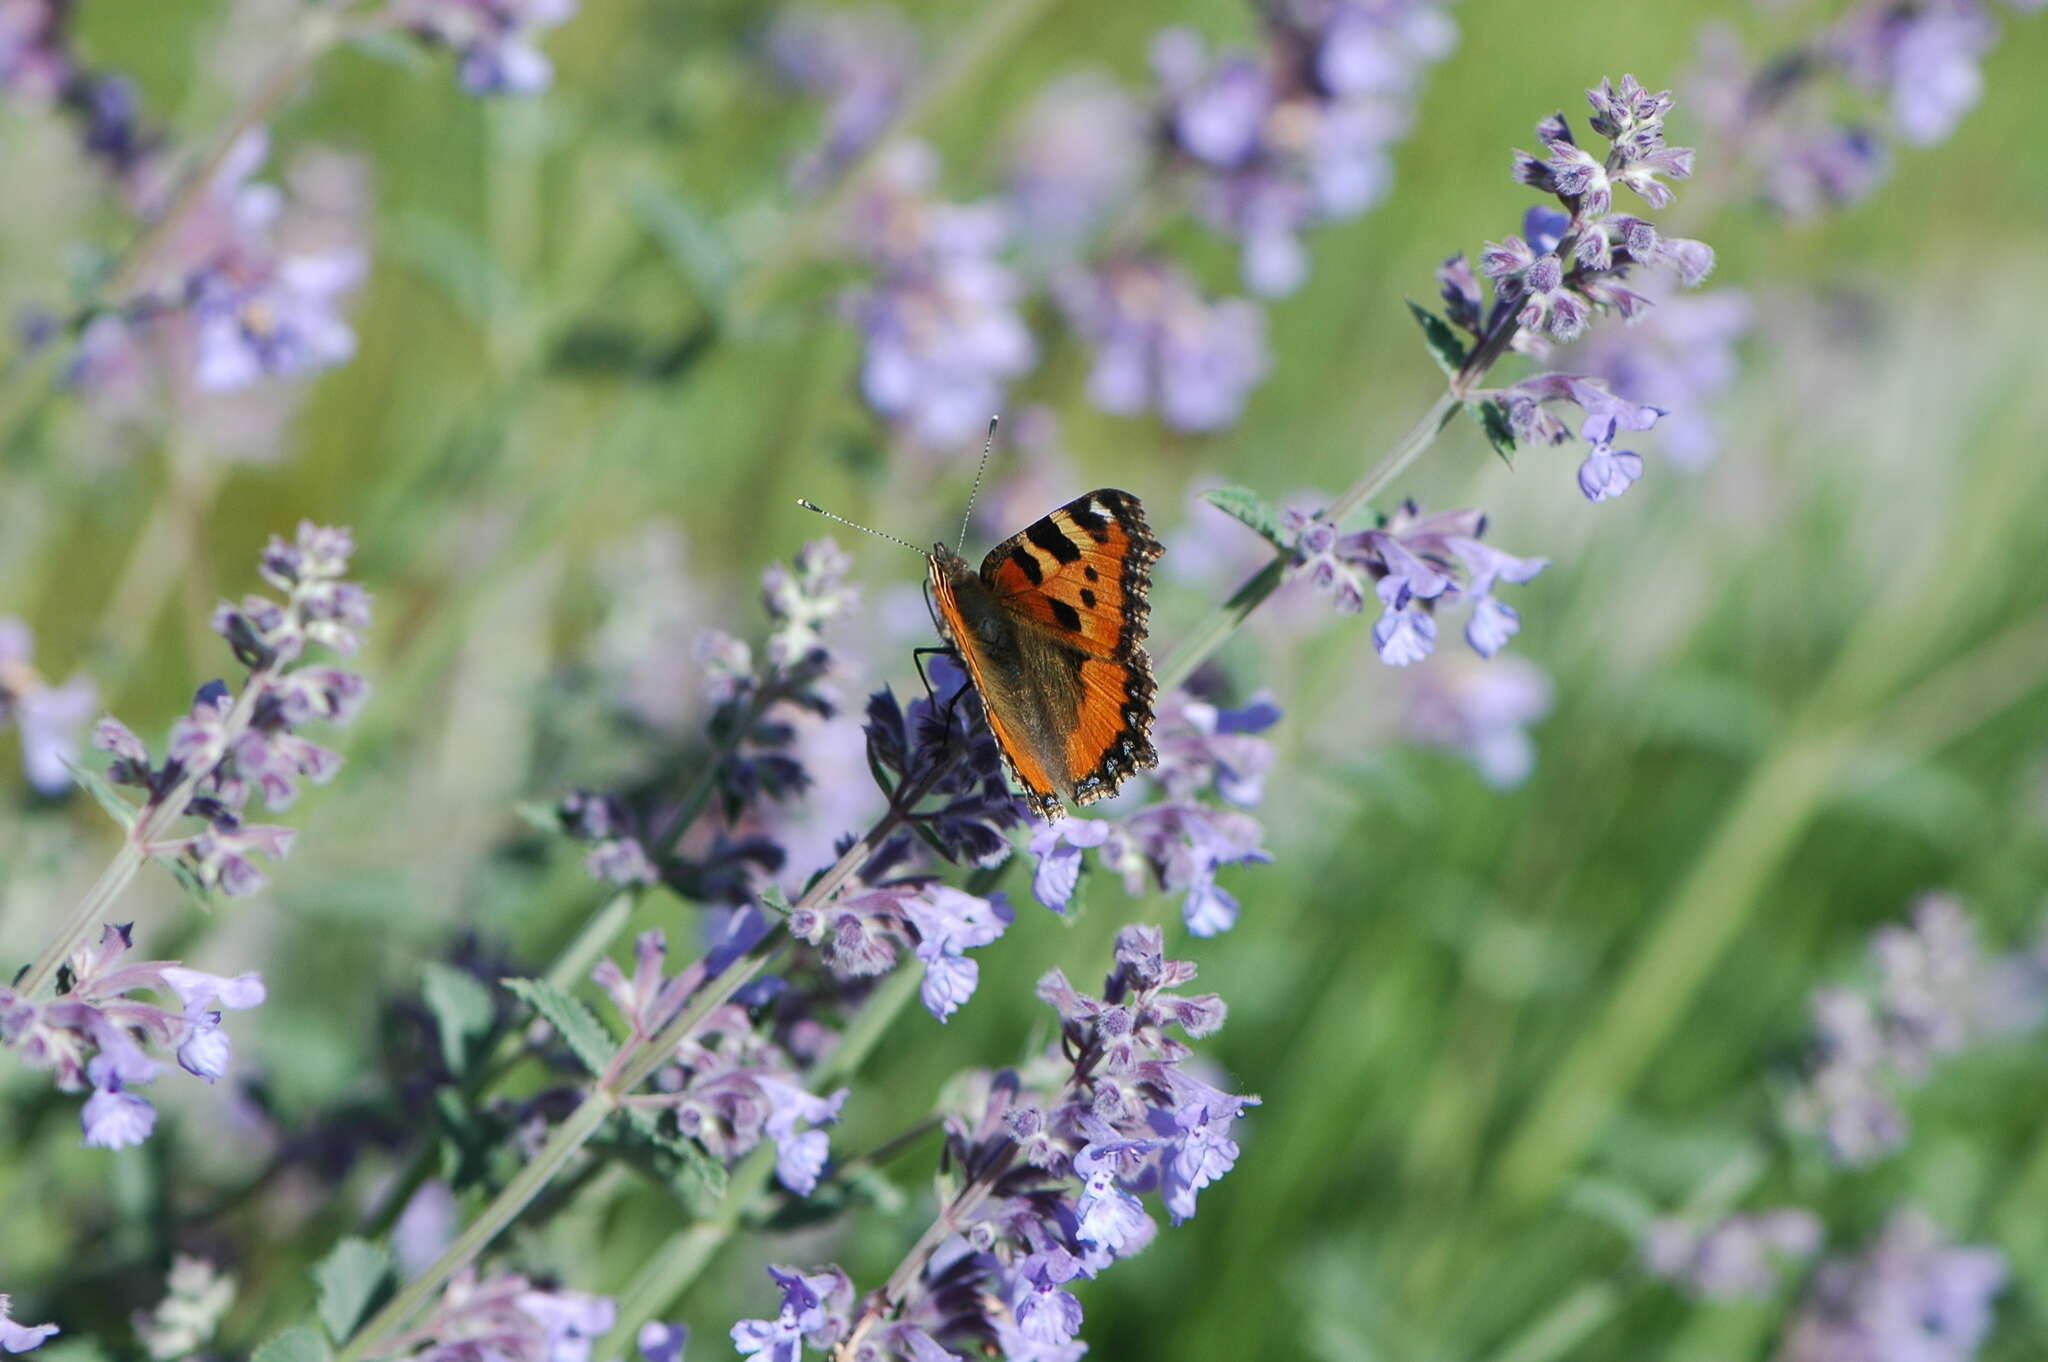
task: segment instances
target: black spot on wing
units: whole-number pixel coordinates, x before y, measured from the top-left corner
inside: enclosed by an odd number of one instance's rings
[[[1092,589],[1083,587],[1080,591],[1079,595],[1082,607],[1093,610],[1097,604],[1096,594]]]
[[[1109,534],[1110,520],[1096,506],[1096,494],[1088,494],[1073,500],[1062,508],[1075,524],[1098,543],[1106,542]]]
[[[1026,539],[1034,546],[1048,554],[1061,565],[1071,563],[1081,558],[1081,549],[1073,543],[1048,519],[1043,519],[1031,525],[1025,534]]]
[[[1043,571],[1036,556],[1021,545],[1010,550],[1009,558],[1028,579],[1035,586],[1043,581]]]
[[[1087,581],[1091,582],[1095,582],[1099,580],[1099,573],[1097,569],[1091,565],[1084,566],[1084,574]]]
[[[1071,632],[1079,632],[1082,624],[1080,614],[1072,605],[1058,599],[1048,597],[1048,602],[1055,620],[1061,627]]]

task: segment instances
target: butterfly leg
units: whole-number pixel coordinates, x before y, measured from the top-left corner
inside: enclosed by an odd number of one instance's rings
[[[930,655],[941,655],[958,660],[957,650],[949,646],[921,647],[913,649],[913,659],[925,688],[928,702],[934,706],[938,703],[930,681],[925,669],[923,659]]]

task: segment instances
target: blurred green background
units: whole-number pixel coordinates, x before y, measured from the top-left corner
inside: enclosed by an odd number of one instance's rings
[[[2048,402],[2036,332],[2048,298],[2048,177],[2036,167],[2048,22],[2007,14],[1982,101],[1946,146],[1906,150],[1873,201],[1817,223],[1788,224],[1704,182],[1671,218],[1721,252],[1715,283],[1746,290],[1758,312],[1716,463],[1691,473],[1662,462],[1621,502],[1589,507],[1572,486],[1569,450],[1529,451],[1511,471],[1461,422],[1398,490],[1431,506],[1484,505],[1498,544],[1554,562],[1520,597],[1519,653],[1552,671],[1558,692],[1527,784],[1496,792],[1455,756],[1405,746],[1394,720],[1407,679],[1377,664],[1359,618],[1232,644],[1223,661],[1240,692],[1269,688],[1287,712],[1263,816],[1275,862],[1227,874],[1246,911],[1234,933],[1191,943],[1170,899],[1134,902],[1100,881],[1076,923],[1020,905],[971,1005],[942,1030],[916,1008],[899,1017],[858,1082],[834,1148],[857,1152],[892,1136],[962,1067],[1015,1062],[1048,1033],[1031,981],[1054,964],[1092,980],[1120,924],[1159,920],[1233,1012],[1207,1050],[1264,1103],[1243,1125],[1244,1158],[1192,1221],[1081,1292],[1096,1357],[1723,1358],[1766,1356],[1784,1303],[1699,1308],[1641,1277],[1630,1225],[1702,1194],[1812,1204],[1847,1248],[1907,1201],[2011,1260],[1991,1358],[2035,1357],[2048,1337],[2048,1056],[2026,1041],[1965,1057],[1911,1100],[1915,1138],[1903,1156],[1845,1174],[1774,1134],[1773,1101],[1796,1072],[1812,988],[1864,973],[1867,936],[1927,887],[1957,890],[1998,946],[2023,943],[2040,923],[2048,849],[2048,557],[2041,532]],[[213,599],[246,591],[262,539],[303,516],[355,526],[380,616],[362,666],[377,688],[340,779],[293,811],[301,843],[267,895],[202,920],[157,876],[126,899],[152,954],[267,972],[273,1000],[235,1035],[289,1114],[366,1093],[379,1072],[377,1014],[459,932],[544,961],[596,898],[569,852],[537,857],[511,806],[630,770],[634,754],[598,728],[585,658],[612,601],[600,564],[655,520],[680,529],[694,621],[752,633],[757,571],[819,531],[797,494],[922,542],[950,534],[972,472],[970,451],[938,477],[892,456],[851,386],[858,341],[832,310],[843,270],[800,263],[744,333],[712,319],[798,212],[783,176],[820,114],[761,73],[755,6],[610,2],[549,35],[557,88],[530,103],[469,100],[438,63],[341,53],[274,127],[280,147],[329,143],[373,161],[375,274],[354,313],[361,353],[319,381],[275,461],[225,467],[189,441],[125,435],[63,409],[9,461],[0,518],[0,608],[34,622],[46,671],[91,670],[135,729],[154,736],[224,659],[205,623]],[[1179,555],[1240,558],[1242,530],[1190,504],[1189,486],[1241,481],[1273,497],[1354,480],[1429,402],[1437,377],[1401,305],[1432,294],[1436,261],[1514,229],[1529,196],[1507,179],[1508,149],[1602,74],[1678,84],[1704,21],[1725,16],[1761,45],[1814,24],[1816,6],[1562,7],[1473,0],[1455,7],[1460,47],[1431,77],[1389,204],[1314,237],[1311,286],[1270,309],[1275,368],[1237,429],[1196,439],[1089,410],[1083,353],[1063,341],[1013,395],[1054,409],[1077,482],[1138,491]],[[225,1192],[239,1184],[220,1105],[166,1091],[167,1131],[121,1159],[78,1149],[72,1110],[12,1068],[3,1078],[0,1285],[24,1293],[188,1247],[283,1235],[285,1253],[228,1264],[244,1285],[222,1345],[238,1353],[304,1308],[306,1264],[373,1198],[392,1161],[367,1158],[334,1198],[311,1184],[191,1228],[166,1190],[170,1172]],[[958,71],[921,120],[956,198],[998,187],[1004,134],[1046,80],[1081,66],[1142,87],[1151,33],[1182,21],[1225,43],[1254,38],[1248,6],[1045,1],[989,59]],[[862,1285],[878,1282],[929,1217],[930,1138],[890,1165],[905,1200],[834,1230],[734,1238],[672,1313],[698,1330],[692,1356],[724,1356],[726,1325],[769,1305],[761,1263],[840,1260]],[[214,126],[236,77],[194,61],[258,8],[126,1],[85,7],[86,41],[185,132]],[[0,810],[0,946],[26,959],[114,840],[85,803]],[[609,1183],[513,1246],[517,1263],[615,1293],[680,1222],[673,1205]],[[120,240],[102,205],[64,186],[34,131],[8,125],[9,162],[49,173],[47,203],[8,209],[0,305],[43,299],[81,239]],[[1154,632],[1163,652],[1221,590],[1164,575]],[[1188,223],[1165,238],[1215,289],[1235,289],[1232,247]],[[851,543],[870,597],[916,581],[899,549]],[[937,66],[975,14],[911,6]],[[916,688],[907,652],[867,658],[871,680]],[[102,1306],[112,1321],[149,1299],[117,1275]],[[686,932],[688,908],[662,898],[647,921]]]

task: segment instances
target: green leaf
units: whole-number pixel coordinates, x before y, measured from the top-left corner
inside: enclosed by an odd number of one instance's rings
[[[673,262],[707,300],[720,301],[729,289],[737,270],[731,249],[703,212],[669,187],[645,180],[632,186],[628,198],[628,206]]]
[[[1496,453],[1512,468],[1517,447],[1504,405],[1497,401],[1491,399],[1467,404]]]
[[[514,804],[514,813],[539,832],[556,837],[565,837],[566,833],[556,805],[532,801],[519,801]]]
[[[311,1271],[317,1286],[318,1314],[330,1337],[337,1343],[345,1342],[353,1333],[388,1280],[391,1261],[388,1251],[370,1241],[354,1237],[341,1240]]]
[[[1281,529],[1281,513],[1255,491],[1241,487],[1226,487],[1204,492],[1204,499],[1280,548],[1287,548]]]
[[[158,855],[155,859],[166,868],[185,890],[194,903],[204,911],[210,912],[218,905],[214,892],[199,876],[196,870],[177,852]]]
[[[361,25],[351,38],[348,46],[371,60],[412,71],[422,70],[430,64],[423,43],[387,29]]]
[[[438,287],[476,326],[494,326],[500,317],[523,314],[528,308],[514,281],[495,263],[482,243],[474,236],[445,219],[414,211],[399,218],[390,238],[397,257],[426,281]]]
[[[1427,347],[1434,358],[1447,377],[1456,377],[1468,357],[1468,348],[1457,330],[1439,315],[1409,300],[1408,308],[1422,330]]]
[[[429,962],[424,969],[423,996],[436,1024],[444,1061],[455,1076],[465,1076],[478,1055],[495,1018],[495,1007],[488,987],[474,977],[438,962]]]
[[[270,1339],[255,1350],[250,1362],[325,1362],[331,1355],[331,1349],[317,1328],[311,1324],[299,1324]]]
[[[137,816],[137,809],[102,774],[64,757],[64,763],[77,784],[93,796],[106,812],[124,828],[132,828]]]
[[[773,911],[785,917],[791,913],[792,907],[784,892],[776,884],[770,883],[763,888],[760,897],[762,904]]]
[[[582,1064],[596,1077],[606,1070],[616,1049],[615,1039],[585,1004],[546,980],[509,977],[500,980],[501,984],[527,1004],[554,1028]]]
[[[728,1173],[724,1165],[704,1151],[700,1145],[661,1123],[661,1113],[642,1107],[625,1107],[623,1127],[612,1127],[617,1135],[603,1146],[669,1189],[695,1217],[712,1215],[727,1193]]]

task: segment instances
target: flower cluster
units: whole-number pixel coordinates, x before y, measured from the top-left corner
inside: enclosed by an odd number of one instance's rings
[[[53,110],[73,122],[81,149],[118,183],[133,189],[145,178],[141,173],[159,147],[159,138],[141,128],[139,100],[133,80],[117,72],[95,69],[82,59],[74,44],[75,5],[69,0],[0,0],[0,95],[37,110]]]
[[[730,1002],[709,1014],[650,1080],[655,1091],[626,1099],[635,1108],[672,1114],[677,1130],[720,1160],[737,1160],[767,1138],[775,1144],[777,1176],[784,1186],[802,1197],[813,1190],[829,1156],[828,1136],[819,1128],[836,1120],[848,1090],[821,1099],[803,1090],[794,1060],[773,1042],[757,1034],[745,1006]],[[672,977],[664,977],[666,937],[659,929],[642,933],[635,941],[634,970],[630,977],[609,960],[600,963],[591,976],[609,995],[637,1041],[654,1037],[704,982],[756,942],[765,926],[754,914],[736,927],[744,933]]]
[[[1175,156],[1197,178],[1196,211],[1204,220],[1242,243],[1242,277],[1250,290],[1269,297],[1293,293],[1307,278],[1308,260],[1300,235],[1314,225],[1354,219],[1381,201],[1392,183],[1389,148],[1407,132],[1423,73],[1454,46],[1457,30],[1441,6],[1426,0],[1287,0],[1264,7],[1269,36],[1265,52],[1210,58],[1197,34],[1170,28],[1155,38],[1151,62],[1161,89],[1161,118]]]
[[[1971,1362],[1993,1324],[1992,1304],[2008,1276],[2003,1256],[1993,1248],[1949,1245],[1939,1228],[1923,1214],[1908,1210],[1894,1213],[1878,1239],[1858,1258],[1831,1260],[1818,1270],[1776,1356],[1783,1362]]]
[[[1540,357],[1556,342],[1570,342],[1584,335],[1594,314],[1605,309],[1633,322],[1653,309],[1653,297],[1628,283],[1637,268],[1662,270],[1688,288],[1702,283],[1714,264],[1713,250],[1699,241],[1662,235],[1647,219],[1615,211],[1614,191],[1625,187],[1652,208],[1667,207],[1674,197],[1664,178],[1683,179],[1692,172],[1693,151],[1666,144],[1663,122],[1673,103],[1669,92],[1651,93],[1629,76],[1618,89],[1607,81],[1587,93],[1593,112],[1591,128],[1610,144],[1604,157],[1581,148],[1562,112],[1541,121],[1535,131],[1545,154],[1515,153],[1516,181],[1555,196],[1564,211],[1538,206],[1525,213],[1523,233],[1488,243],[1478,263],[1494,289],[1490,306],[1464,256],[1452,256],[1437,273],[1446,319],[1489,355],[1506,343]],[[1580,406],[1587,413],[1578,435],[1591,447],[1577,475],[1582,492],[1594,502],[1618,496],[1642,473],[1640,456],[1613,446],[1619,432],[1647,430],[1666,412],[1661,408],[1623,400],[1592,375],[1550,373],[1504,391],[1479,391],[1470,395],[1489,404],[1516,441],[1561,444],[1572,432],[1547,409],[1560,403]]]
[[[942,449],[960,445],[984,429],[990,413],[1002,409],[1006,383],[1032,368],[1037,350],[1020,310],[1022,287],[1013,270],[998,258],[1012,232],[1006,209],[998,203],[949,204],[933,198],[938,159],[920,142],[892,146],[851,212],[848,228],[852,245],[875,273],[869,283],[845,297],[846,312],[865,338],[859,385],[869,406],[920,447]]]
[[[1348,614],[1362,611],[1369,592],[1378,596],[1383,610],[1371,633],[1379,657],[1389,665],[1406,666],[1427,657],[1436,646],[1438,606],[1454,601],[1470,604],[1464,638],[1479,656],[1491,658],[1520,630],[1519,612],[1493,595],[1498,584],[1526,584],[1548,565],[1548,559],[1515,557],[1482,542],[1487,522],[1482,511],[1462,510],[1424,515],[1411,500],[1373,529],[1346,534],[1316,513],[1290,508],[1283,523],[1296,559],[1289,571],[1334,596],[1338,609]]]
[[[502,1274],[479,1280],[473,1268],[466,1268],[450,1280],[434,1310],[415,1328],[390,1341],[380,1352],[407,1362],[473,1362],[481,1357],[503,1362],[589,1362],[593,1344],[616,1323],[616,1305],[608,1298],[563,1289],[542,1287],[517,1274]]]
[[[576,13],[577,0],[389,0],[390,20],[431,44],[452,50],[459,59],[460,80],[465,90],[474,95],[530,95],[546,90],[552,81],[552,64],[534,43],[537,32],[563,24]]]
[[[175,1256],[166,1279],[166,1295],[152,1310],[135,1316],[136,1334],[153,1362],[171,1362],[192,1356],[211,1340],[235,1298],[235,1278],[223,1274],[205,1259],[181,1254]]]
[[[979,979],[978,964],[963,952],[995,942],[1015,917],[1002,894],[985,899],[934,881],[910,881],[879,886],[841,897],[821,908],[796,910],[789,923],[793,936],[820,948],[826,964],[838,977],[859,978],[880,974],[895,966],[901,948],[909,948],[923,967],[922,1002],[943,1023],[973,995]]]
[[[243,811],[253,791],[274,811],[294,802],[302,779],[324,784],[340,768],[340,756],[298,735],[298,730],[314,720],[345,724],[355,716],[368,691],[360,675],[332,666],[302,665],[309,646],[351,655],[369,618],[369,598],[360,586],[342,579],[354,547],[349,531],[302,522],[292,543],[273,536],[261,559],[260,575],[287,597],[283,602],[256,595],[218,606],[212,623],[250,672],[239,698],[218,680],[201,688],[188,715],[172,726],[166,759],[158,766],[138,737],[115,718],[102,718],[94,732],[94,745],[114,755],[107,775],[116,784],[141,787],[149,794],[143,817],[153,822],[187,812],[207,821],[199,834],[149,844],[151,854],[179,857],[203,884],[233,895],[252,893],[265,882],[249,855],[281,859],[293,838],[289,827],[243,823]],[[182,809],[166,811],[166,802],[182,789],[188,794]]]
[[[783,1298],[775,1319],[742,1320],[731,1332],[738,1351],[784,1361],[799,1357],[804,1343],[850,1356],[928,1362],[950,1354],[1070,1359],[1080,1355],[1081,1303],[1068,1287],[1145,1248],[1157,1231],[1141,1194],[1157,1193],[1176,1224],[1196,1213],[1198,1194],[1230,1170],[1238,1156],[1234,1122],[1259,1099],[1225,1092],[1192,1072],[1193,1051],[1170,1030],[1200,1039],[1222,1026],[1226,1007],[1215,995],[1188,996],[1172,991],[1194,979],[1193,965],[1165,959],[1159,929],[1131,926],[1118,935],[1115,966],[1100,998],[1082,994],[1056,969],[1041,980],[1038,992],[1061,1016],[1061,1044],[1045,1063],[1047,1090],[1034,1092],[1015,1071],[984,1077],[976,1110],[947,1119],[947,1154],[962,1179],[934,1228],[883,1291],[868,1296],[856,1319],[852,1286],[836,1267],[808,1273],[770,1269]]]
[[[1672,1282],[1696,1298],[1716,1301],[1769,1298],[1778,1288],[1784,1266],[1810,1258],[1821,1246],[1822,1226],[1815,1214],[1802,1208],[1788,1207],[1730,1217],[1704,1225],[1681,1219],[1658,1219],[1647,1229],[1642,1246],[1643,1263],[1651,1274]]]
[[[0,1351],[17,1354],[27,1352],[38,1347],[49,1338],[61,1332],[58,1326],[52,1322],[32,1326],[20,1324],[10,1317],[10,1296],[0,1293]]]
[[[1520,785],[1532,772],[1537,752],[1526,727],[1544,718],[1552,707],[1555,688],[1546,671],[1519,656],[1499,657],[1482,664],[1460,654],[1412,672],[1400,722],[1411,741],[1456,751],[1472,763],[1485,783],[1503,789]]]
[[[1058,294],[1071,327],[1094,346],[1087,388],[1089,399],[1102,411],[1131,417],[1152,410],[1172,429],[1196,433],[1224,428],[1238,421],[1249,395],[1271,368],[1264,312],[1246,299],[1207,300],[1180,266],[1154,256],[1117,259],[1092,272],[1069,274],[1062,281]]]
[[[614,796],[583,790],[572,790],[556,806],[555,817],[561,830],[572,839],[589,845],[584,866],[594,878],[620,886],[653,884],[660,879],[660,872],[636,835],[623,803]]]
[[[1737,289],[1715,289],[1687,296],[1675,296],[1667,279],[1655,278],[1644,283],[1642,291],[1655,305],[1628,327],[1591,328],[1581,341],[1557,357],[1557,361],[1643,409],[1661,413],[1656,419],[1661,453],[1682,467],[1698,468],[1715,456],[1721,439],[1711,405],[1733,385],[1741,369],[1735,347],[1752,329],[1755,310],[1748,296]],[[1595,490],[1605,489],[1610,474],[1596,465]],[[1518,404],[1510,408],[1511,421],[1516,411],[1528,412]]]
[[[269,155],[269,138],[259,127],[239,139],[181,217],[175,235],[164,243],[141,295],[97,316],[85,329],[68,374],[72,383],[90,392],[117,395],[133,385],[153,346],[161,343],[200,393],[241,390],[263,379],[308,374],[346,361],[354,355],[355,336],[341,313],[367,272],[367,257],[359,242],[358,204],[289,197],[278,186],[253,179]]]
[[[826,100],[824,136],[792,166],[790,179],[799,189],[816,190],[828,184],[874,141],[900,106],[919,63],[921,42],[914,28],[896,11],[877,6],[861,9],[788,8],[778,15],[766,38],[766,55],[779,76],[793,87]]]
[[[178,1065],[211,1083],[227,1071],[231,1045],[221,1025],[223,1009],[241,1010],[262,1004],[266,990],[254,972],[230,978],[190,969],[174,961],[119,962],[132,943],[128,924],[109,924],[96,944],[81,946],[69,959],[56,997],[39,1003],[9,988],[0,988],[0,1041],[32,1067],[52,1069],[58,1088],[66,1092],[91,1091],[80,1112],[86,1146],[120,1148],[141,1143],[154,1129],[156,1109],[133,1089],[153,1083],[163,1065],[144,1048],[147,1041],[174,1050]],[[175,1011],[131,997],[139,990],[178,997],[180,1009]]]
[[[1004,774],[1000,754],[982,710],[981,699],[964,672],[952,659],[938,654],[927,667],[933,692],[903,708],[888,687],[870,696],[865,730],[870,765],[906,824],[923,830],[946,858],[983,867],[999,864],[1011,853],[1007,832],[1024,819],[1024,803],[1012,793]],[[878,858],[885,863],[898,859],[909,847],[906,835]]]
[[[1897,1094],[1925,1080],[1936,1062],[1985,1039],[2040,1025],[2048,1008],[2048,960],[2036,951],[1991,958],[1982,951],[1968,913],[1953,899],[1932,895],[1916,905],[1910,923],[1882,928],[1872,942],[1879,978],[1871,989],[1830,988],[1817,991],[1812,1001],[1817,1055],[1805,1082],[1790,1101],[1788,1114],[1796,1126],[1821,1135],[1832,1158],[1851,1166],[1867,1164],[1896,1151],[1905,1143],[1909,1128]]]
[[[1224,865],[1267,861],[1263,827],[1245,808],[1258,804],[1272,756],[1271,745],[1258,735],[1278,721],[1279,709],[1262,699],[1232,711],[1176,690],[1159,703],[1153,732],[1160,763],[1151,775],[1160,797],[1119,817],[1065,819],[1037,827],[1029,846],[1036,860],[1033,885],[1038,901],[1058,912],[1066,911],[1078,888],[1085,850],[1094,849],[1099,866],[1120,876],[1127,892],[1136,896],[1155,883],[1161,892],[1183,894],[1183,921],[1191,933],[1206,937],[1231,929],[1240,913],[1238,900],[1218,883],[1217,874]],[[1223,801],[1222,807],[1201,800],[1211,791]]]
[[[1860,201],[1885,180],[1891,166],[1886,133],[1912,146],[1931,146],[1947,139],[1984,90],[1981,64],[2000,40],[1998,25],[1986,0],[1862,0],[1802,45],[1752,64],[1732,29],[1716,26],[1703,35],[1699,64],[1689,87],[1717,141],[1741,155],[1756,192],[1787,216],[1802,217]],[[1851,93],[1883,110],[1841,112],[1841,93]],[[2040,9],[2038,0],[2008,0],[2007,8],[2021,13]]]
[[[76,675],[59,687],[48,683],[33,666],[33,635],[27,624],[17,619],[0,616],[0,729],[12,723],[18,733],[25,778],[32,789],[49,796],[61,794],[71,786],[69,764],[76,756],[79,736],[97,704],[97,689],[88,676]]]

